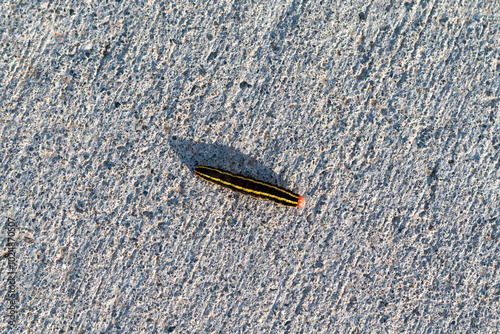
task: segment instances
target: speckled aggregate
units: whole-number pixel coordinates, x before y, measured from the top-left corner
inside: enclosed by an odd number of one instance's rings
[[[7,303],[0,302],[0,332],[53,333],[418,333],[465,332],[495,333],[499,331],[500,267],[500,21],[498,1],[414,1],[410,2],[256,1],[67,1],[1,1],[0,8],[0,215],[4,237],[9,216],[17,222],[16,246],[18,306],[17,326],[10,328],[3,317]],[[308,199],[304,209],[292,210],[198,182],[191,168],[204,160],[294,189]]]

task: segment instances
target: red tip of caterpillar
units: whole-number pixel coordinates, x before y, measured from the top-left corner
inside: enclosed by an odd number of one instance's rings
[[[305,204],[305,198],[303,196],[299,196],[298,200],[297,207],[303,207]]]

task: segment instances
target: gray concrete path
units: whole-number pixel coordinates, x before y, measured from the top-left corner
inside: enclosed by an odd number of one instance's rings
[[[500,1],[171,1],[5,1],[0,2],[0,172],[1,264],[0,333],[498,333],[500,329]],[[193,176],[193,167],[201,162],[272,182],[306,196],[304,209],[288,208],[225,190]],[[15,246],[9,246],[13,230]],[[11,292],[19,297],[10,302]]]

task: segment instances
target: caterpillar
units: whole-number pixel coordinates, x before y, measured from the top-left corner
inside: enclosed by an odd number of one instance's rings
[[[305,198],[295,193],[283,188],[271,184],[238,174],[234,174],[217,168],[206,166],[196,166],[194,174],[205,180],[239,192],[266,199],[288,206],[297,207],[303,207],[305,203]]]

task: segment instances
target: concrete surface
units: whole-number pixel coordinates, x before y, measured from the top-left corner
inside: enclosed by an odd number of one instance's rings
[[[0,5],[0,204],[3,258],[0,332],[47,333],[495,333],[500,332],[500,26],[499,1],[241,1],[28,1],[4,1]],[[305,209],[293,209],[234,193],[193,177],[192,168],[201,161],[278,183],[307,197]],[[7,219],[16,221],[15,276],[17,319],[13,327],[7,323]]]

